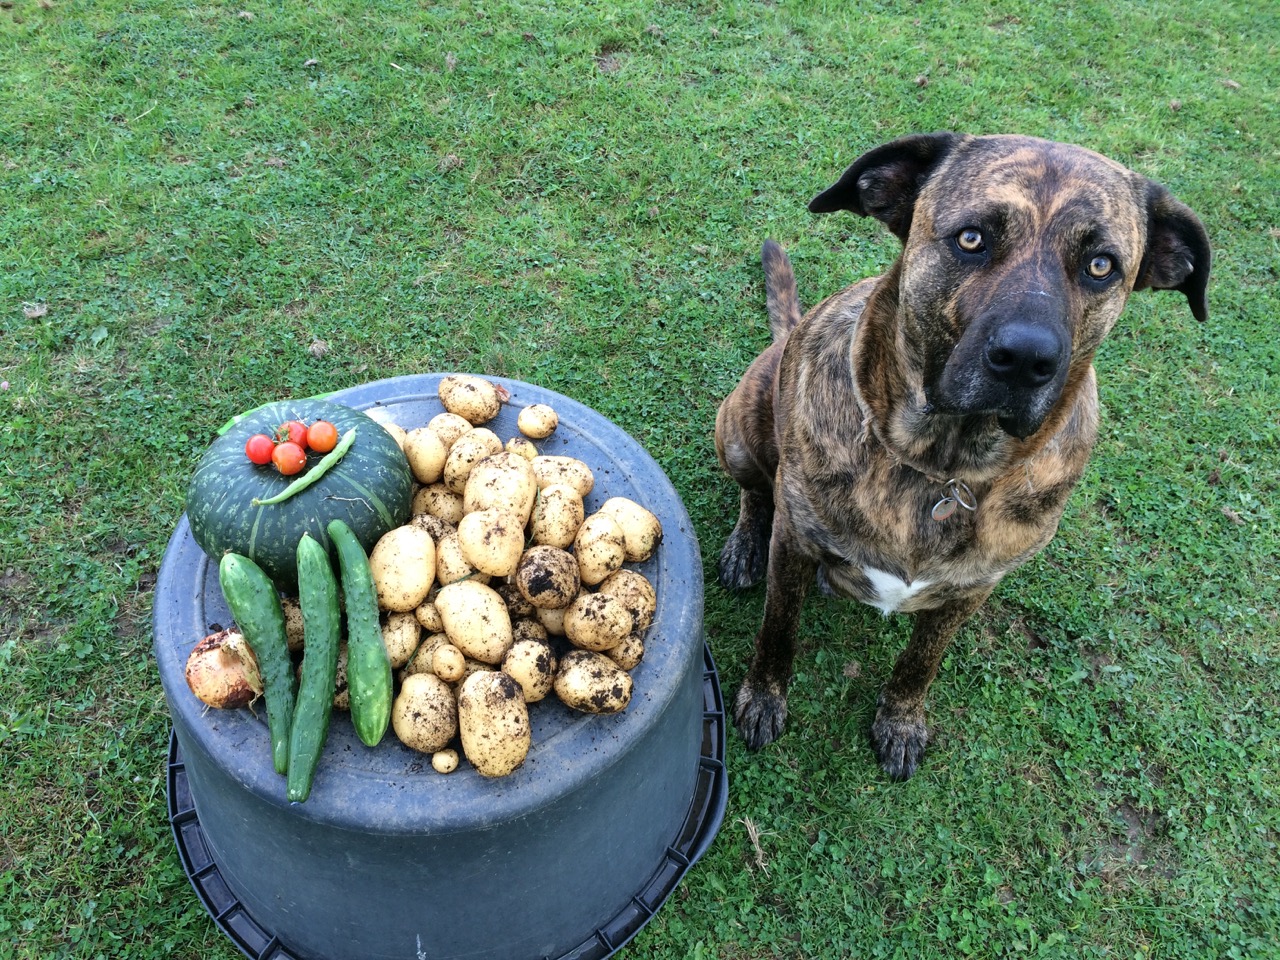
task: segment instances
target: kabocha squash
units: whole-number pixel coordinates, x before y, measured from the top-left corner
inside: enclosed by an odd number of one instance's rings
[[[193,538],[215,561],[230,550],[253,559],[282,590],[292,591],[297,582],[296,546],[304,533],[309,533],[328,549],[327,523],[338,518],[348,525],[367,552],[384,533],[406,522],[411,514],[413,477],[403,451],[388,432],[362,412],[324,400],[306,399],[274,402],[256,409],[237,421],[211,445],[198,466],[188,488],[186,510]],[[308,423],[322,419],[333,423],[342,437],[357,429],[352,446],[311,485],[278,503],[262,503],[286,489],[296,478],[283,476],[271,467],[254,465],[245,454],[246,439],[257,433],[273,434],[278,426],[292,419]],[[326,455],[309,451],[305,477]]]

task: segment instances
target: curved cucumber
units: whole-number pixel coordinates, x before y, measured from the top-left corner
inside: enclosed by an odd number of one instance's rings
[[[367,746],[375,746],[382,738],[389,724],[392,701],[392,670],[382,635],[376,594],[367,554],[348,525],[340,520],[333,520],[326,529],[337,550],[346,609],[348,640],[347,677],[352,721],[358,736]]]
[[[298,694],[289,743],[287,785],[287,794],[290,801],[304,802],[309,795],[328,731],[335,686],[341,627],[337,582],[325,548],[308,534],[304,534],[297,547],[299,595],[304,631],[304,650]]]
[[[286,774],[288,769],[289,741],[293,719],[296,685],[292,663],[287,644],[283,610],[274,584],[258,565],[248,558],[234,553],[226,553],[219,563],[219,582],[232,616],[257,659],[264,688],[272,748],[273,765],[277,773]]]

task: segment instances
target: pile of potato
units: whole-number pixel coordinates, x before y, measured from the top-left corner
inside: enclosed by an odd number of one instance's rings
[[[625,710],[632,695],[632,671],[644,655],[644,637],[656,610],[655,588],[642,574],[623,565],[648,559],[663,538],[656,515],[628,498],[609,498],[589,517],[583,505],[595,482],[588,465],[572,457],[540,455],[532,441],[548,437],[559,425],[556,411],[541,403],[524,408],[517,419],[521,435],[505,442],[484,426],[510,398],[503,389],[479,377],[455,376],[443,379],[438,392],[446,411],[417,428],[386,427],[402,446],[418,484],[411,522],[386,534],[370,552],[370,563],[384,618],[383,637],[400,686],[392,711],[392,728],[406,746],[431,755],[434,768],[445,773],[457,768],[458,756],[449,746],[457,736],[466,759],[485,777],[505,776],[525,761],[531,742],[528,706],[554,693],[568,707],[598,715]],[[345,691],[340,665],[338,706]]]

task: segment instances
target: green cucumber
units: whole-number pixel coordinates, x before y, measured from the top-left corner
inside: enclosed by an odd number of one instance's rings
[[[277,773],[286,774],[288,769],[289,742],[295,704],[296,682],[286,638],[284,614],[276,588],[264,571],[249,558],[235,553],[226,553],[219,563],[219,582],[230,612],[257,660],[264,688],[274,767]]]
[[[308,798],[327,735],[334,696],[341,629],[337,582],[326,549],[308,534],[304,534],[297,547],[299,595],[304,631],[304,650],[298,694],[289,743],[287,793],[289,801],[303,802]]]
[[[356,536],[344,521],[334,519],[326,529],[337,551],[346,610],[348,641],[347,678],[352,722],[361,741],[371,747],[380,742],[389,724],[392,701],[392,672],[390,662],[382,636],[377,598],[368,557]]]

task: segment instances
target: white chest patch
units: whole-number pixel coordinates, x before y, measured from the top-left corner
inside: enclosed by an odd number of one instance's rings
[[[911,599],[931,585],[932,581],[922,579],[909,583],[898,577],[885,571],[871,567],[862,569],[876,594],[876,598],[867,602],[887,615],[895,612]]]

